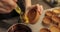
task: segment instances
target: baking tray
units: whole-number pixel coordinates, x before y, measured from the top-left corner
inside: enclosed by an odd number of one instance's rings
[[[42,21],[45,15],[46,10],[47,11],[51,11],[55,9],[60,9],[60,7],[57,7],[53,8],[45,10],[42,11],[42,14],[39,19],[37,23],[35,24],[28,24],[28,25],[32,30],[32,32],[40,32],[40,29],[44,27],[42,24]]]

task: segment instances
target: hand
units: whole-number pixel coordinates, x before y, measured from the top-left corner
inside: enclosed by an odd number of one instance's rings
[[[10,13],[16,6],[16,4],[17,0],[0,0],[0,14]]]

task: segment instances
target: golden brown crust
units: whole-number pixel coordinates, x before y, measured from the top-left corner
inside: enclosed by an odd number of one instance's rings
[[[59,23],[60,22],[60,18],[54,15],[53,14],[52,19],[53,21],[57,23]]]
[[[44,26],[45,28],[45,26],[49,28],[50,32],[60,32],[60,15],[59,17],[60,13],[60,9],[58,10],[47,11],[45,14],[45,18],[44,16],[42,23]],[[47,31],[42,29],[39,31],[43,32]]]
[[[52,11],[46,11],[45,16],[43,19],[42,23],[46,26],[46,25],[50,25],[50,23],[55,25],[59,25],[58,24],[60,21],[60,17],[58,17],[58,14]]]
[[[54,9],[53,12],[57,14],[60,14],[60,9]]]
[[[50,32],[50,30],[46,28],[42,28],[41,30],[40,28],[40,32]]]
[[[27,16],[29,19],[29,23],[31,23],[31,24],[35,22],[36,21],[32,21],[35,19],[37,12],[38,11],[33,10],[31,11],[29,11],[27,15]]]
[[[52,11],[47,11],[45,15],[51,17],[53,16],[51,15],[59,15],[57,14]]]
[[[27,12],[27,16],[29,20],[30,25],[31,24],[35,24],[39,18],[40,16],[40,14],[37,10],[36,12],[36,8],[32,9],[31,10]]]
[[[47,16],[45,16],[42,23],[44,23],[42,24],[47,26],[51,24],[52,20]]]
[[[54,14],[50,11],[47,11],[46,14],[46,15],[50,17]]]
[[[56,26],[53,25],[49,27],[50,31],[53,32],[60,32],[60,29]]]

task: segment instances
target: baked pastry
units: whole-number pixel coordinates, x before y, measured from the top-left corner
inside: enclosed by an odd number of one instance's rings
[[[59,23],[60,22],[60,18],[54,15],[53,14],[52,19],[55,23]]]
[[[53,32],[60,32],[60,29],[56,26],[53,25],[49,27],[50,31]]]
[[[35,7],[32,9],[27,12],[26,12],[25,16],[26,14],[28,18],[30,24],[35,24],[39,18],[40,16],[40,14],[38,10],[37,12],[37,7]]]
[[[41,30],[40,28],[40,32],[52,32],[50,30],[46,28],[42,28]]]
[[[49,26],[52,22],[52,20],[47,16],[44,17],[42,22],[44,26]]]
[[[45,15],[51,17],[53,16],[51,15],[57,15],[57,14],[51,11],[47,11]]]
[[[55,9],[52,11],[58,14],[60,14],[60,9]]]
[[[46,14],[46,15],[50,17],[54,14],[50,11],[47,11]]]
[[[11,26],[8,30],[8,32],[32,32],[32,31],[28,26],[21,24],[15,24]]]
[[[47,11],[45,15],[51,17],[53,16],[51,15],[57,15],[51,11]]]

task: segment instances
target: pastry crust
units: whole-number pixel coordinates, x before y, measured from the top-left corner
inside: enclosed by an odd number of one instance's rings
[[[60,18],[54,15],[53,14],[52,19],[55,23],[59,23],[60,22]]]
[[[60,32],[60,29],[56,26],[53,25],[49,27],[50,31],[53,32]]]
[[[47,11],[46,10],[45,16],[42,21],[43,26],[48,28],[45,29],[49,28],[50,32],[60,32],[60,15],[59,17],[60,13],[60,9],[55,9],[57,10]],[[42,29],[41,31],[44,32],[46,31]]]
[[[52,12],[54,11],[47,11],[45,15],[51,17],[54,15],[58,15],[59,14]]]
[[[45,15],[49,16],[50,17],[54,14],[50,11],[47,11]]]
[[[54,9],[53,12],[59,14],[60,14],[60,9]]]
[[[46,28],[42,28],[41,30],[40,28],[40,32],[50,32],[50,30]]]
[[[40,16],[40,15],[39,11],[35,10],[38,8],[34,7],[36,8],[32,9],[26,13],[27,16],[29,20],[30,25],[31,24],[35,24],[39,18]]]
[[[52,22],[52,20],[47,16],[45,16],[42,22],[44,26],[49,26]]]

